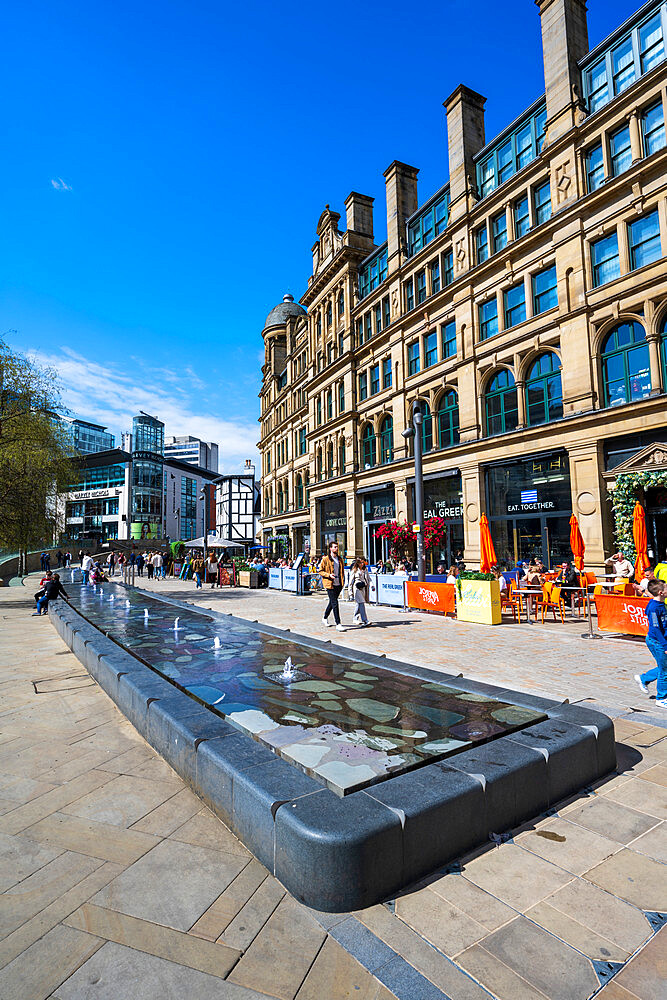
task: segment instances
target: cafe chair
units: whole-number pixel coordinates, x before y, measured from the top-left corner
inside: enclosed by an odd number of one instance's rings
[[[501,614],[503,609],[508,608],[511,610],[514,621],[521,623],[521,603],[520,599],[517,595],[517,585],[515,581],[511,580],[506,591],[501,592]]]
[[[556,609],[557,607],[561,617],[562,622],[564,625],[564,604],[561,595],[561,587],[556,585],[550,585],[544,584],[542,598],[537,600],[537,607],[541,609],[542,617],[542,623],[544,623],[546,610],[551,609],[555,622],[556,620]]]

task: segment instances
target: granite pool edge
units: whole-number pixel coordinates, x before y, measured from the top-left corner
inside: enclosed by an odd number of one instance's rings
[[[447,759],[424,766],[341,798],[188,696],[104,634],[64,601],[55,601],[48,606],[51,619],[65,643],[143,737],[298,900],[315,909],[337,913],[361,909],[378,902],[487,841],[491,834],[499,834],[533,818],[616,767],[613,724],[606,714],[457,677],[455,686],[538,709],[548,717],[545,721]],[[443,679],[443,674],[309,639],[308,645],[363,660],[418,676]],[[261,625],[258,629],[281,636],[281,630]],[[245,625],[257,624],[237,617]]]

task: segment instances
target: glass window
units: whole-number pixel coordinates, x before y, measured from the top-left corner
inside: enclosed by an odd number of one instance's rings
[[[432,211],[428,211],[423,217],[421,221],[422,229],[422,245],[425,246],[431,241],[433,237],[434,225]]]
[[[344,382],[340,381],[338,388],[338,407],[339,413],[345,412],[345,389]]]
[[[340,440],[338,451],[338,460],[339,466],[338,471],[340,475],[344,474],[346,467],[346,451],[344,438]]]
[[[528,423],[530,427],[550,422],[563,417],[563,409],[561,379],[559,358],[552,352],[548,352],[539,356],[530,369],[526,382],[526,404]]]
[[[438,259],[430,264],[431,294],[435,294],[440,291],[440,264]]]
[[[509,289],[503,292],[504,302],[504,320],[505,330],[525,321],[526,317],[525,283],[521,281]]]
[[[319,426],[322,422],[322,401],[320,396],[318,396],[316,402],[316,421]]]
[[[658,260],[662,256],[658,216],[657,210],[656,210],[628,224],[628,237],[630,256],[630,265],[633,270]]]
[[[533,307],[533,314],[537,315],[550,309],[555,308],[558,304],[556,270],[555,265],[532,276]]]
[[[587,184],[587,190],[590,192],[597,190],[604,182],[604,173],[603,152],[601,142],[588,151],[585,158],[585,165]]]
[[[488,233],[486,225],[484,225],[477,230],[475,235],[476,251],[476,259],[478,264],[479,264],[487,260],[489,256]]]
[[[426,368],[436,364],[438,360],[437,343],[437,336],[435,331],[427,334],[424,338],[424,367]]]
[[[364,319],[365,327],[365,340],[367,341],[371,339],[372,335],[372,316],[370,312],[365,315]]]
[[[642,73],[647,73],[662,61],[665,56],[664,44],[660,12],[639,28],[639,53]]]
[[[493,252],[495,253],[504,248],[507,244],[507,216],[504,210],[491,219],[493,242]]]
[[[344,316],[345,306],[345,300],[344,291],[340,290],[338,298],[338,313],[339,317]]]
[[[530,229],[529,206],[527,195],[517,201],[514,206],[514,216],[515,238],[517,239],[526,234]]]
[[[383,329],[389,326],[391,321],[390,316],[390,302],[389,297],[385,297],[382,301],[383,317]]]
[[[434,206],[435,226],[436,235],[439,235],[447,227],[448,221],[449,198],[449,194],[439,200]]]
[[[326,405],[327,417],[330,421],[333,417],[333,397],[332,390],[328,389],[326,396]]]
[[[302,455],[306,453],[306,446],[307,448],[306,437],[307,431],[305,427],[299,429],[299,455]]]
[[[497,434],[515,430],[518,425],[518,403],[517,392],[513,375],[505,369],[501,369],[491,380],[485,395],[486,429],[487,436],[492,436]]]
[[[381,332],[382,328],[382,312],[381,303],[377,303],[374,308],[375,324],[375,332],[377,333]]]
[[[405,288],[406,300],[406,307],[407,311],[413,310],[414,306],[414,291],[413,280],[411,279],[406,282]]]
[[[393,461],[393,420],[391,416],[386,416],[382,421],[380,428],[380,463],[385,465]]]
[[[456,355],[456,330],[455,321],[451,320],[441,326],[441,333],[442,355],[443,360]]]
[[[551,217],[552,206],[551,205],[550,184],[548,180],[545,183],[535,188],[533,193],[535,218],[538,225],[548,221]]]
[[[338,336],[338,351],[339,355],[344,353],[344,332],[341,331]]]
[[[426,274],[425,269],[423,269],[417,273],[416,278],[417,299],[417,303],[420,304],[424,302],[427,296],[426,287]]]
[[[532,123],[530,121],[518,131],[515,138],[516,144],[517,170],[528,164],[533,159],[532,140]]]
[[[375,466],[376,462],[376,439],[374,429],[372,425],[368,424],[363,431],[362,440],[362,455],[364,468],[371,468]]]
[[[617,232],[613,233],[591,244],[591,254],[594,288],[620,277],[620,265]]]
[[[443,259],[444,267],[444,281],[445,285],[450,284],[454,279],[453,251],[450,250],[444,253]]]
[[[441,395],[437,417],[438,421],[439,448],[445,448],[459,443],[459,410],[457,393],[452,389]]]
[[[372,366],[370,371],[371,377],[370,390],[372,395],[378,393],[380,390],[380,367],[378,362]]]
[[[535,132],[537,143],[537,151],[541,152],[544,142],[544,134],[546,126],[546,107],[536,114],[535,119]]]
[[[634,82],[635,76],[634,59],[632,41],[631,35],[612,51],[612,70],[614,95],[621,93]]]
[[[592,113],[608,102],[608,89],[606,71],[606,59],[604,56],[599,62],[586,71],[586,88],[588,96],[589,111]]]
[[[356,327],[357,343],[359,347],[363,342],[363,328],[362,319],[358,318],[356,321]]]
[[[417,340],[408,345],[408,374],[411,375],[418,373],[420,370],[420,362],[419,343]]]
[[[389,388],[392,384],[392,369],[391,358],[387,358],[382,361],[383,384],[383,388]]]
[[[358,383],[359,385],[359,400],[362,401],[366,399],[368,395],[368,383],[367,374],[368,373],[364,372],[359,375]]]
[[[632,321],[618,324],[603,341],[601,351],[605,406],[612,407],[648,397],[651,390],[649,353],[644,330],[641,324]]]
[[[660,149],[664,148],[666,143],[665,134],[664,111],[661,100],[644,111],[642,118],[642,129],[644,149],[644,155],[648,156]]]
[[[384,250],[380,255],[377,262],[378,270],[379,283],[382,283],[386,279],[388,271],[388,251]]]
[[[485,302],[480,304],[478,308],[480,331],[480,340],[485,340],[493,336],[498,333],[497,298],[494,296]]]
[[[610,137],[611,169],[612,176],[617,176],[629,168],[632,162],[632,157],[629,126],[625,126],[616,132]]]
[[[506,180],[514,173],[514,166],[512,152],[512,144],[511,140],[500,147],[497,152],[498,166],[498,186]]]
[[[480,166],[479,170],[480,184],[480,197],[483,198],[493,190],[495,185],[494,160],[493,155],[484,161]]]
[[[434,448],[433,431],[433,420],[429,404],[424,400],[420,400],[420,406],[422,417],[422,451],[424,454],[430,452]]]

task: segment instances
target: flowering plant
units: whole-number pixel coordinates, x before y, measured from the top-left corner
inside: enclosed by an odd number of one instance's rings
[[[438,549],[442,547],[446,537],[446,523],[442,517],[435,516],[426,519],[424,522],[424,542],[425,550]]]
[[[389,540],[392,557],[396,559],[404,559],[407,552],[415,541],[414,522],[406,522],[392,521],[380,526],[375,533],[375,537]],[[446,524],[443,518],[437,517],[431,517],[424,520],[424,547],[426,551],[439,548],[443,545],[446,535]]]

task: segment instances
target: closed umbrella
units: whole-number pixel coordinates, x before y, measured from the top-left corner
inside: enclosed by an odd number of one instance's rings
[[[480,519],[480,540],[481,552],[480,571],[487,573],[491,571],[492,567],[496,565],[497,559],[489,527],[487,516],[483,513]]]
[[[583,571],[584,563],[585,544],[582,536],[576,516],[573,513],[570,519],[570,545],[574,558],[574,562],[576,567],[580,572]]]
[[[636,502],[633,512],[633,536],[636,553],[635,572],[635,580],[638,584],[643,577],[646,569],[650,566],[647,550],[647,536],[645,520],[645,513],[641,504]]]

